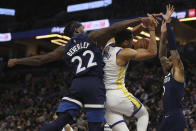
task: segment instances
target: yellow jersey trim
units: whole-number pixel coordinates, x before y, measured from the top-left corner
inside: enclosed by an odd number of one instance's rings
[[[137,107],[138,110],[141,106],[141,105],[135,98],[130,95],[126,89],[127,88],[123,88],[122,78],[125,74],[125,67],[121,66],[123,67],[120,67],[120,71],[118,75],[117,82],[116,80],[117,88],[122,91],[125,96]]]

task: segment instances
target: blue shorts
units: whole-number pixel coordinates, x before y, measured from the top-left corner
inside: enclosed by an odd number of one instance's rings
[[[179,112],[173,112],[165,114],[163,117],[160,128],[160,131],[184,131],[184,129],[186,126],[186,120],[184,114],[183,115],[182,111],[177,111]]]
[[[102,80],[96,77],[84,77],[80,78],[77,78],[73,80],[71,86],[66,94],[62,99],[57,110],[57,113],[62,112],[68,111],[73,117],[80,111],[80,109],[84,107],[87,117],[89,122],[100,122],[104,121],[105,106],[106,96],[106,92],[105,87]]]

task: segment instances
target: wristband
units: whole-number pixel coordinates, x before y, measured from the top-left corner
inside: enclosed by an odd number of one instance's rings
[[[167,32],[168,46],[169,50],[175,50],[178,48],[176,46],[176,42],[174,34],[169,23],[166,23],[167,31]]]

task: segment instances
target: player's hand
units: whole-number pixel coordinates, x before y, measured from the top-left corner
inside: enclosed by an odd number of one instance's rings
[[[150,30],[155,30],[155,26],[156,28],[158,24],[158,20],[157,22],[158,18],[156,17],[162,15],[160,14],[147,14],[148,17],[144,18],[141,19],[142,22],[144,26],[145,26]]]
[[[166,33],[167,29],[166,27],[166,23],[163,19],[161,27],[161,33]]]
[[[17,59],[10,59],[8,62],[8,67],[10,67],[10,68],[15,66],[16,64]]]
[[[170,23],[171,21],[171,16],[175,9],[174,6],[169,4],[169,5],[166,6],[166,14],[161,13],[161,14],[163,18],[166,22],[166,23]]]

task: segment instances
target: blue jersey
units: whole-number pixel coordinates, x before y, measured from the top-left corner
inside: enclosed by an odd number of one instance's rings
[[[184,83],[177,82],[173,77],[171,73],[169,73],[166,77],[165,75],[163,87],[164,88],[163,97],[163,103],[164,113],[174,112],[177,111],[181,110],[182,112],[183,108],[183,104],[182,101],[183,103],[184,93]]]
[[[79,34],[75,37],[72,37],[68,42],[68,43],[65,47],[65,61],[67,65],[73,69],[74,78],[77,78],[85,76],[95,76],[102,79],[103,75],[103,71],[104,63],[102,57],[101,50],[89,39],[87,34],[85,33],[81,33],[83,34]]]

